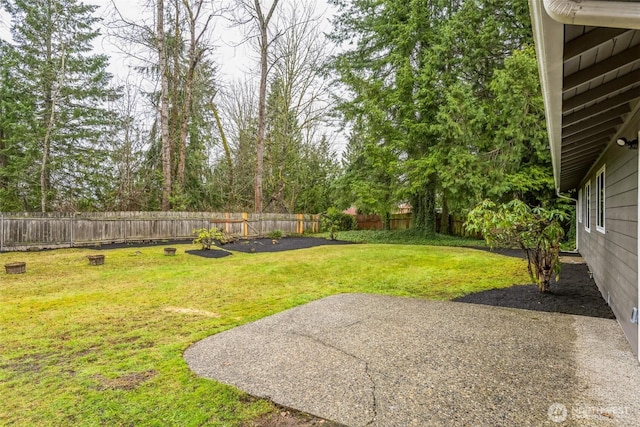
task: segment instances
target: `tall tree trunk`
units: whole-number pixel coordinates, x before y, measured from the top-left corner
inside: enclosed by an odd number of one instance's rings
[[[187,132],[192,110],[193,88],[194,75],[201,56],[197,46],[198,40],[196,36],[196,20],[198,16],[194,14],[188,2],[183,0],[183,4],[186,8],[189,19],[190,45],[189,44],[188,65],[185,80],[185,95],[183,100],[181,117],[180,134],[178,146],[178,157],[177,184],[181,194],[184,190],[186,158]],[[176,0],[176,10],[178,5]],[[178,36],[177,31],[176,29],[176,37]],[[178,16],[178,11],[175,15]],[[176,28],[178,24],[176,21]]]
[[[66,69],[66,52],[62,51],[60,68],[55,70],[57,81],[48,79],[53,78],[54,74],[52,73],[47,76],[47,82],[45,108],[45,134],[43,139],[42,154],[40,173],[41,201],[41,212],[46,212],[47,208],[48,192],[50,185],[49,161],[50,155],[51,140],[55,124],[57,103],[61,88],[63,86]],[[51,37],[47,38],[47,60],[50,65],[53,61],[52,56]],[[62,46],[63,51],[65,46]]]
[[[180,181],[181,141],[180,136],[182,125],[185,119],[181,106],[185,105],[181,85],[180,43],[181,37],[179,0],[174,0],[175,15],[174,20],[173,48],[171,49],[173,64],[170,82],[170,113],[171,117],[170,122],[170,135],[172,159],[172,196],[182,195],[183,184],[184,180]]]
[[[391,230],[391,213],[387,211],[383,213],[383,229],[386,230]]]
[[[429,235],[435,233],[436,229],[436,223],[435,200],[436,196],[435,185],[435,178],[431,177],[423,187],[421,191],[413,194],[411,198],[413,213],[413,228],[422,234]]]
[[[160,112],[161,134],[161,144],[163,179],[162,202],[162,211],[170,211],[170,200],[172,184],[171,151],[171,147],[169,135],[169,84],[168,79],[166,43],[164,29],[164,0],[157,0],[157,19],[156,38],[158,53],[159,67],[161,82]]]
[[[443,191],[442,198],[442,210],[440,222],[440,228],[439,233],[447,235],[451,234],[450,225],[450,217],[447,200],[446,196]]]
[[[184,189],[185,177],[186,155],[187,132],[193,95],[192,80],[193,82],[193,73],[190,69],[185,80],[186,92],[181,117],[180,134],[178,146],[178,164],[176,180],[177,180],[177,188],[181,195]]]
[[[48,162],[50,151],[50,141],[53,125],[55,118],[55,100],[51,99],[49,116],[47,119],[45,135],[43,140],[42,155],[40,173],[41,201],[41,212],[46,212],[47,208],[47,196],[49,184]]]
[[[229,186],[228,207],[233,208],[235,203],[234,175],[233,164],[233,160],[231,155],[231,151],[222,124],[218,110],[214,102],[212,101],[211,105],[216,122],[220,135],[221,140],[225,153],[226,161],[227,161]]]
[[[49,141],[46,135],[43,141],[41,162],[40,167],[40,194],[41,198],[40,202],[41,206],[41,212],[46,212],[47,198],[47,185],[48,181],[47,174],[47,167],[49,151]],[[48,74],[44,79],[44,124],[46,129],[48,129],[48,124],[50,123],[53,110],[53,82],[49,78]],[[52,63],[52,35],[48,30],[47,34],[46,45],[46,61],[50,69],[53,68]],[[51,5],[47,4],[49,16],[51,16]]]
[[[262,212],[263,182],[263,165],[265,144],[266,112],[266,101],[267,79],[268,70],[267,57],[267,28],[261,22],[261,68],[259,92],[258,117],[257,142],[256,145],[256,171],[254,191],[255,191],[254,200],[254,208],[256,213]]]
[[[264,166],[263,166],[265,143],[266,119],[266,100],[268,69],[268,49],[269,45],[268,34],[268,26],[279,0],[274,0],[266,18],[262,12],[259,0],[254,0],[255,11],[258,19],[260,34],[260,80],[258,110],[258,122],[256,152],[256,171],[255,180],[254,209],[256,213],[262,212],[263,182]]]
[[[4,152],[5,148],[5,144],[4,141],[5,137],[4,135],[4,131],[1,127],[0,130],[0,169],[3,170],[7,167],[6,156]],[[5,182],[4,177],[0,175],[0,187],[4,187]]]

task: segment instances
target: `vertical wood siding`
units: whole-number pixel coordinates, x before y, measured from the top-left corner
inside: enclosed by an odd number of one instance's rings
[[[583,192],[586,180],[591,179],[591,205],[585,213],[591,216],[591,233],[585,232],[584,223],[578,223],[579,250],[593,273],[593,277],[605,300],[609,303],[634,351],[638,353],[638,326],[630,322],[632,308],[638,305],[637,241],[638,219],[638,151],[618,147],[614,145],[607,150],[604,155],[592,169],[592,173],[582,181]],[[596,173],[606,164],[605,185],[605,234],[596,229]]]

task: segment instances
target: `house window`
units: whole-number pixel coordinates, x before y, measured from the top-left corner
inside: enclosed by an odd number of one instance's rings
[[[605,233],[605,166],[603,166],[598,172],[596,176],[596,229],[600,232]]]
[[[583,205],[582,189],[579,189],[578,191],[577,214],[578,222],[581,223],[583,222],[583,208],[582,203]]]
[[[583,196],[584,204],[583,210],[584,214],[584,227],[587,232],[590,232],[590,210],[589,212],[591,197],[591,182],[589,181],[585,184],[584,191],[584,198]]]

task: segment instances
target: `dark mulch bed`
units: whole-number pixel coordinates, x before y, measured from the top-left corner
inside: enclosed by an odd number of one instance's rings
[[[540,293],[536,285],[517,285],[507,288],[490,290],[468,295],[455,299],[454,301],[548,312],[554,312],[595,317],[614,319],[614,314],[604,300],[594,282],[589,276],[587,265],[583,264],[563,263],[559,282],[552,281],[550,293]],[[516,256],[516,252],[510,255]]]
[[[115,243],[109,243],[94,245],[86,246],[82,246],[86,248],[104,250],[111,249],[134,248],[152,247],[155,246],[167,246],[177,244],[191,244],[194,240],[142,240],[140,241],[121,242]]]
[[[188,254],[202,257],[207,258],[222,258],[233,254],[224,250],[216,249],[212,250],[186,250],[185,253]]]
[[[223,245],[224,250],[228,250],[249,253],[277,252],[308,248],[327,245],[337,245],[354,244],[351,242],[339,241],[320,238],[306,237],[286,237],[275,241],[267,238],[261,238],[245,240],[240,240],[234,243],[227,244]]]

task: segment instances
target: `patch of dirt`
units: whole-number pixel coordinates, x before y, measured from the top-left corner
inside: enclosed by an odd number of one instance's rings
[[[39,373],[44,367],[53,365],[57,363],[57,360],[52,353],[43,353],[41,354],[29,354],[12,359],[8,359],[6,363],[0,364],[0,368],[16,374],[22,374]]]
[[[203,317],[217,318],[221,316],[220,314],[204,310],[187,308],[175,307],[165,307],[164,310],[165,311],[173,313],[192,315],[205,316]]]
[[[98,390],[132,390],[136,388],[146,381],[153,377],[158,373],[154,370],[149,370],[145,371],[128,373],[116,378],[110,379],[98,374],[94,377],[99,383]]]
[[[285,237],[278,240],[265,238],[261,238],[238,241],[224,245],[223,248],[227,250],[249,253],[277,252],[308,248],[319,246],[334,245],[338,245],[355,244],[350,242],[311,237]]]
[[[42,365],[35,362],[22,362],[18,361],[16,362],[10,362],[5,364],[1,364],[0,368],[18,374],[37,373],[41,371]]]
[[[559,282],[551,281],[551,291],[547,293],[541,293],[536,284],[524,285],[515,285],[508,288],[490,290],[468,295],[454,299],[454,301],[548,312],[553,312],[602,318],[615,319],[614,314],[606,303],[590,275],[587,265],[575,256],[563,259]]]
[[[278,406],[276,411],[261,416],[249,422],[242,424],[242,427],[345,427],[343,425],[291,409]]]

